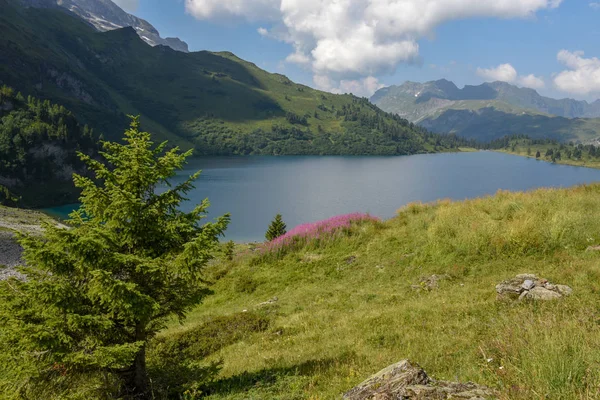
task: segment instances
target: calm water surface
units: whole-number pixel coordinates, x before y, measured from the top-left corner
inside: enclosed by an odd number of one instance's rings
[[[513,190],[524,190],[541,187],[562,187],[600,181],[600,170],[559,165],[495,152],[477,152],[393,157],[212,157],[192,160],[175,180],[180,181],[198,169],[203,171],[194,191],[189,194],[191,201],[183,206],[187,211],[204,198],[208,197],[212,204],[209,214],[210,218],[229,212],[233,218],[226,237],[235,241],[261,241],[269,223],[276,213],[281,213],[289,229],[296,225],[350,212],[366,212],[382,218],[393,217],[397,209],[410,202],[417,201],[427,202],[445,198],[458,200],[492,194],[500,189]],[[47,210],[56,215],[63,215],[73,207],[66,206]]]

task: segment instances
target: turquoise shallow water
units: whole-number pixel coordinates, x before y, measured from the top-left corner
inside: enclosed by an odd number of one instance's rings
[[[190,201],[182,207],[189,209],[207,196],[212,203],[209,218],[228,212],[232,213],[232,221],[226,238],[238,241],[261,241],[268,225],[276,213],[281,213],[289,229],[296,225],[351,212],[368,212],[383,219],[393,217],[397,209],[410,202],[417,201],[428,202],[443,198],[462,199],[492,194],[499,190],[525,190],[540,187],[563,187],[600,180],[600,170],[560,165],[494,152],[474,152],[408,156],[402,157],[210,157],[191,160],[184,170],[173,180],[177,182],[199,169],[204,170],[193,192],[189,193]],[[64,218],[75,206],[71,205],[44,210],[52,215]]]

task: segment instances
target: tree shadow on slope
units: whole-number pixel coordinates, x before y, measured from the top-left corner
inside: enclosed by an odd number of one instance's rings
[[[210,395],[233,395],[239,393],[246,393],[258,390],[263,396],[266,392],[278,393],[286,392],[290,399],[297,395],[301,396],[302,393],[294,393],[290,392],[292,386],[300,390],[306,385],[301,384],[304,379],[307,386],[310,383],[309,378],[317,373],[323,373],[339,364],[355,358],[355,354],[349,353],[336,358],[329,358],[309,360],[299,364],[285,367],[280,367],[266,368],[259,371],[251,372],[246,372],[233,376],[217,380],[203,387],[203,394]]]

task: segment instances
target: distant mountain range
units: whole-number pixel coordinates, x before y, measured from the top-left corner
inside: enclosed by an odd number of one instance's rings
[[[196,154],[408,154],[442,151],[460,144],[456,138],[433,135],[397,116],[384,112],[366,100],[350,95],[337,95],[319,91],[295,83],[283,75],[269,73],[227,52],[215,53],[205,51],[185,53],[163,46],[152,47],[140,39],[139,29],[128,27],[99,33],[86,21],[61,7],[23,7],[19,0],[0,0],[0,83],[14,88],[24,94],[50,100],[71,110],[82,125],[86,124],[109,140],[120,138],[128,123],[127,114],[141,115],[142,127],[155,134],[156,140],[169,140],[170,144],[197,149]]]
[[[544,137],[562,140],[577,140],[586,141],[600,136],[600,121],[594,119],[600,117],[600,99],[592,103],[570,99],[554,99],[542,96],[532,89],[522,88],[503,82],[486,83],[476,86],[467,85],[461,90],[453,82],[444,79],[423,83],[407,82],[400,86],[393,86],[379,89],[370,100],[385,111],[391,112],[438,133],[454,133],[465,137],[487,141],[511,134],[526,134],[532,137]]]
[[[184,52],[188,52],[188,44],[178,38],[162,38],[157,30],[148,22],[126,12],[110,0],[22,0],[24,4],[34,7],[53,7],[58,6],[67,9],[89,23],[99,31],[103,32],[128,27],[134,28],[136,32],[144,41],[152,46],[163,45],[170,47],[175,50]]]

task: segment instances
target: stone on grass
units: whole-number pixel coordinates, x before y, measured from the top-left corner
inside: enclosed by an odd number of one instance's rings
[[[437,289],[439,286],[439,282],[448,278],[448,275],[437,275],[435,274],[428,277],[421,277],[418,284],[412,285],[411,284],[411,288],[415,290],[424,290],[428,291]]]
[[[564,296],[568,296],[572,294],[572,289],[564,285],[557,285],[550,283],[547,279],[539,278],[535,275],[531,274],[520,274],[497,285],[496,290],[500,299],[515,299],[522,300],[526,299],[535,300],[555,300]]]
[[[561,294],[555,291],[549,290],[543,287],[534,287],[532,290],[528,291],[524,297],[525,299],[538,300],[553,300],[561,298],[562,296]]]
[[[278,302],[278,297],[273,297],[273,298],[266,301],[258,304],[257,306],[260,307],[271,305],[272,305]]]
[[[403,360],[380,371],[343,395],[345,400],[412,400],[442,400],[451,399],[478,400],[497,399],[494,391],[486,387],[472,383],[461,383],[432,380],[421,367],[407,360]]]

